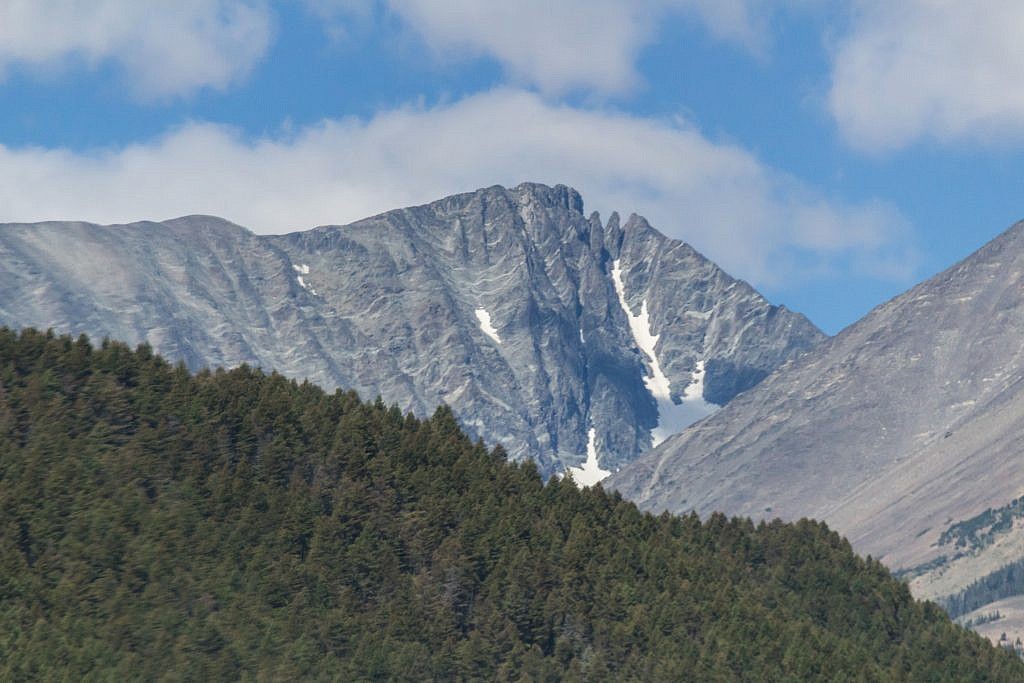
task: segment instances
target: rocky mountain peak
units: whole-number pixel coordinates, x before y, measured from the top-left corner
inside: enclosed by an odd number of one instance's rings
[[[350,224],[275,236],[257,235],[216,217],[190,216],[163,222],[114,227],[72,223],[0,226],[0,287],[11,295],[0,306],[0,322],[13,327],[32,326],[151,344],[168,359],[183,359],[191,366],[252,364],[331,387],[351,388],[424,415],[448,403],[469,432],[506,447],[513,458],[534,457],[547,475],[592,463],[592,472],[616,470],[676,429],[724,404],[779,365],[825,338],[804,317],[774,306],[683,243],[667,238],[634,214],[621,227],[619,216],[585,215],[582,197],[570,187],[525,183],[509,189],[495,186],[385,213]]]

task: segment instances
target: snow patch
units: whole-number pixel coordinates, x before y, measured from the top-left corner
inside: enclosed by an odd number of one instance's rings
[[[640,314],[634,316],[627,302],[622,275],[620,260],[613,261],[612,278],[620,304],[627,317],[634,341],[648,358],[650,374],[642,379],[657,404],[659,417],[658,426],[652,430],[652,442],[655,447],[667,438],[716,410],[718,406],[703,400],[703,388],[705,369],[704,361],[698,361],[681,402],[677,404],[671,398],[670,382],[661,369],[654,349],[661,335],[652,334],[647,301],[643,299]]]
[[[572,474],[573,480],[580,488],[584,487],[593,486],[611,474],[610,471],[601,469],[599,465],[596,444],[596,431],[594,427],[590,427],[588,434],[587,453],[587,459],[582,467],[569,467],[568,471]]]
[[[309,275],[311,268],[306,264],[293,265],[293,268],[298,274],[296,278],[299,285],[304,289],[308,291],[313,295],[317,295],[316,290],[304,280],[303,275]]]
[[[644,378],[644,382],[651,394],[657,399],[663,398],[670,399],[670,382],[661,370],[655,351],[655,347],[660,337],[651,333],[649,314],[646,298],[642,302],[640,314],[634,316],[627,302],[621,274],[620,259],[613,262],[612,278],[622,308],[626,314],[634,341],[649,359],[650,369],[650,375]]]
[[[684,391],[684,401],[691,401],[703,400],[703,395],[705,371],[705,360],[698,360],[691,376],[691,382]]]
[[[475,310],[475,314],[479,322],[481,330],[497,344],[502,344],[497,330],[493,327],[490,314],[486,309],[480,307]]]
[[[671,401],[658,400],[659,418],[659,426],[652,431],[653,445],[657,445],[670,436],[679,432],[695,422],[715,412],[720,407],[715,404],[708,402],[703,398],[705,370],[705,362],[702,360],[697,362],[695,367],[691,374],[691,379],[684,392],[681,403],[677,404]]]

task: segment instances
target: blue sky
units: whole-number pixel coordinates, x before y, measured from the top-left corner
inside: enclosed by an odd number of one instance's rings
[[[889,297],[962,258],[1024,215],[1024,44],[1024,3],[1002,0],[962,3],[946,0],[779,0],[524,0],[514,3],[485,0],[153,0],[7,0],[0,11],[0,222],[63,219],[118,222],[200,213],[218,214],[259,232],[276,233],[353,220],[378,212],[484,186],[532,181],[572,184],[582,192],[588,209],[641,213],[666,234],[688,241],[731,272],[834,333]]]

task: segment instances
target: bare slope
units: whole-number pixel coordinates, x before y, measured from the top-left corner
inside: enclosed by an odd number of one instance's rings
[[[818,348],[782,368],[711,417],[688,428],[613,477],[608,483],[647,509],[708,512],[715,510],[761,518],[818,517],[848,537],[858,551],[875,555],[895,569],[904,569],[918,595],[935,598],[946,597],[1024,554],[1024,522],[1012,504],[1024,492],[1024,226],[1019,223],[967,259],[887,303]]]

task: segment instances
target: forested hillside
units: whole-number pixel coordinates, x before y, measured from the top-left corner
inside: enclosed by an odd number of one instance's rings
[[[466,439],[447,409],[424,421],[349,393],[326,394],[317,388],[246,368],[192,375],[140,348],[135,351],[115,342],[94,350],[86,339],[1,330],[0,343],[0,680],[288,680],[667,680],[1024,681],[1022,662],[953,624],[936,606],[920,603],[876,561],[858,559],[841,537],[816,522],[754,524],[745,520],[645,515],[616,495],[555,480],[544,484],[533,466],[508,464],[502,453]]]

